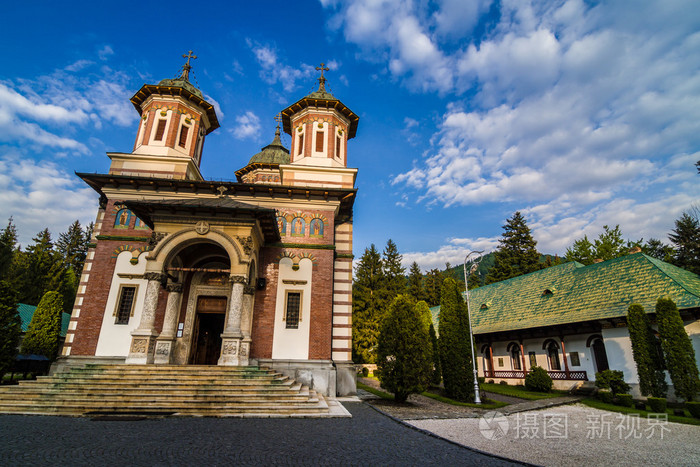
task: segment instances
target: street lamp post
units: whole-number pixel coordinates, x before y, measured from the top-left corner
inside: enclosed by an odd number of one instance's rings
[[[476,363],[476,357],[474,345],[473,329],[469,304],[469,297],[468,276],[475,272],[478,266],[483,250],[481,251],[472,251],[467,254],[464,261],[464,272],[466,296],[468,318],[470,339],[472,354],[473,375],[474,379],[475,403],[479,404],[481,403],[479,391],[478,374]],[[473,262],[468,273],[467,272],[467,259],[474,254],[479,255]]]

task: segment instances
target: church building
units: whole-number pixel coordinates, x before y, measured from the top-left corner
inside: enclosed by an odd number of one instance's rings
[[[272,368],[329,397],[355,393],[355,371],[351,359],[352,243],[356,169],[348,167],[348,141],[356,135],[359,117],[325,89],[324,64],[320,68],[319,88],[281,111],[273,141],[235,171],[236,181],[207,181],[200,172],[206,136],[220,127],[214,107],[190,81],[190,53],[179,77],[145,85],[130,99],[140,117],[132,152],[106,154],[111,161],[108,173],[78,174],[100,197],[94,231],[58,367],[95,363],[246,366],[255,365]],[[282,146],[279,125],[291,139],[291,149]]]

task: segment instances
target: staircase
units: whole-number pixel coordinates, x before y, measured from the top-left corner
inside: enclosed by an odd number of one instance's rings
[[[22,381],[19,385],[0,387],[0,413],[88,416],[193,416],[243,417],[312,417],[349,416],[348,412],[336,401],[327,401],[323,396],[285,376],[266,368],[248,367],[150,365],[110,365],[88,364],[84,366],[70,368],[51,376],[38,377],[36,381]]]

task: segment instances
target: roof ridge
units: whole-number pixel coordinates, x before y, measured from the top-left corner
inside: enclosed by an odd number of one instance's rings
[[[673,276],[669,274],[662,268],[656,263],[662,263],[663,265],[670,266],[686,273],[695,274],[691,272],[679,267],[674,265],[650,256],[643,253],[637,253],[640,254],[657,269],[663,274],[680,287],[690,294],[700,298],[700,295],[692,291],[683,283],[679,281]]]
[[[476,289],[481,289],[497,284],[503,284],[516,279],[520,279],[524,277],[529,276],[536,274],[541,273],[546,270],[551,270],[554,268],[558,268],[566,266],[573,265],[577,269],[581,268],[586,266],[576,261],[569,261],[559,264],[547,267],[513,277],[481,286]],[[475,288],[470,290],[476,290]],[[465,292],[462,292],[463,295]]]

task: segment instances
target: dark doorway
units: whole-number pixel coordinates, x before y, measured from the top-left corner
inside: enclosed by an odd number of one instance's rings
[[[596,367],[597,372],[601,372],[609,369],[609,367],[606,350],[602,339],[597,339],[593,342],[592,346]]]
[[[221,335],[224,331],[226,298],[224,297],[199,297],[197,305],[196,323],[195,323],[193,348],[191,363],[198,365],[217,365],[220,354],[222,342]]]

